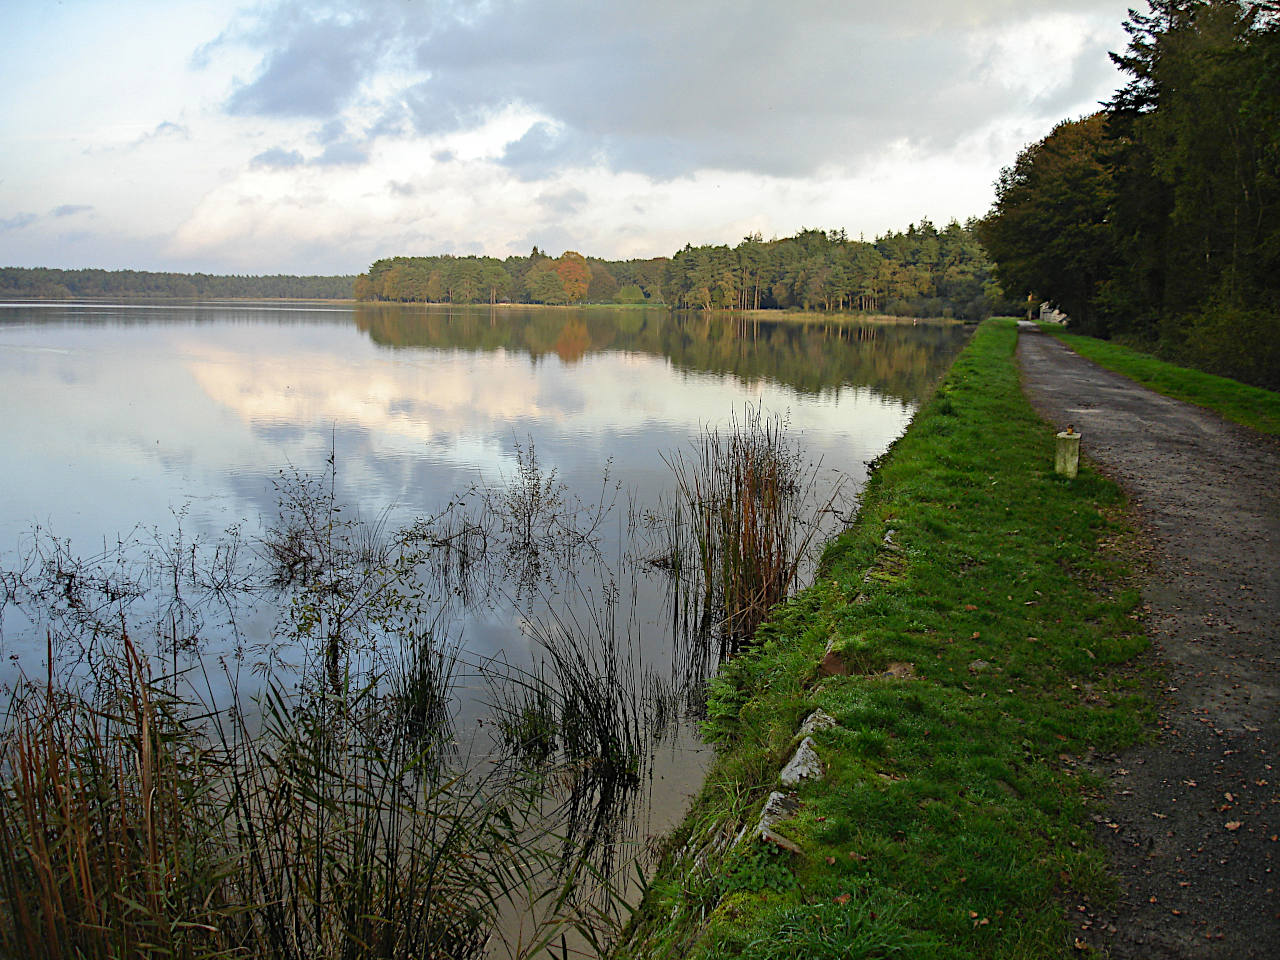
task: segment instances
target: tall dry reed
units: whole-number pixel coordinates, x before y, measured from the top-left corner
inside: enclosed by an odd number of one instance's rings
[[[785,421],[779,416],[765,416],[759,407],[747,407],[742,418],[733,417],[725,430],[705,427],[689,455],[680,450],[666,458],[678,488],[662,525],[668,539],[661,558],[683,586],[680,600],[685,631],[718,638],[725,653],[731,653],[752,636],[771,608],[789,595],[840,491],[840,484],[818,495],[818,464],[808,462],[787,434]]]

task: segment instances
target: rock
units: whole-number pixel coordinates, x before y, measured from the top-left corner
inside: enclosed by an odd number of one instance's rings
[[[758,834],[760,838],[782,849],[794,854],[802,854],[803,850],[799,845],[785,837],[765,827],[760,826]]]
[[[991,664],[984,660],[978,659],[969,664],[968,669],[974,673],[980,673],[990,668]]]
[[[799,808],[799,802],[795,795],[774,790],[766,801],[759,820],[753,829],[744,828],[735,841],[735,844],[748,835],[759,838],[791,853],[798,854],[804,853],[798,844],[775,831],[774,826],[793,817]]]
[[[837,721],[823,710],[817,709],[806,718],[799,730],[799,736],[808,737],[818,730],[829,729],[838,725]]]
[[[781,783],[786,786],[794,786],[804,779],[822,780],[823,774],[822,764],[811,738],[806,735],[790,760],[782,770],[779,777]]]

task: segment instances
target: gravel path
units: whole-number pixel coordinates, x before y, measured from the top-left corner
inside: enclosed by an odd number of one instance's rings
[[[1196,407],[1167,399],[1085,360],[1033,325],[1021,324],[1018,354],[1025,391],[1037,411],[1060,430],[1071,424],[1083,435],[1081,450],[1124,486],[1155,539],[1156,558],[1143,598],[1150,604],[1149,628],[1162,678],[1157,741],[1105,760],[1102,770],[1115,789],[1098,829],[1121,887],[1120,902],[1106,911],[1085,903],[1072,907],[1083,949],[1123,958],[1280,958],[1280,538],[1280,443]]]

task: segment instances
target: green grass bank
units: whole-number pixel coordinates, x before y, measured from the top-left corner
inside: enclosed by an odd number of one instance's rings
[[[1052,433],[1022,397],[1014,356],[1017,333],[1012,320],[982,324],[938,390],[873,473],[855,526],[829,545],[814,585],[774,613],[753,647],[726,665],[710,690],[707,729],[719,755],[688,817],[668,841],[663,861],[614,956],[695,958],[1044,957],[1077,955],[1068,907],[1113,895],[1088,808],[1101,786],[1090,760],[1135,741],[1153,719],[1141,670],[1127,665],[1146,646],[1133,570],[1140,542],[1128,522],[1120,489],[1085,465],[1075,481],[1054,476]],[[826,775],[794,787],[795,814],[773,827],[789,844],[774,844],[753,835],[767,796],[780,787],[779,772],[799,744],[798,727],[817,709],[836,723],[811,735]]]
[[[1087,336],[1070,334],[1057,324],[1042,323],[1040,328],[1058,338],[1082,356],[1106,368],[1129,377],[1161,394],[1206,408],[1231,421],[1273,436],[1280,435],[1280,393],[1212,374],[1173,364],[1124,345]]]

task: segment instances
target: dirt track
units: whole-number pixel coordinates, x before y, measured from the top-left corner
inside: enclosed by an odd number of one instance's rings
[[[1025,391],[1038,412],[1060,430],[1070,423],[1083,434],[1082,451],[1124,486],[1155,539],[1156,560],[1143,596],[1150,605],[1151,654],[1162,671],[1157,741],[1106,760],[1102,769],[1115,789],[1098,829],[1121,886],[1120,902],[1107,911],[1093,904],[1072,905],[1072,918],[1089,950],[1124,958],[1280,958],[1280,589],[1280,444],[1198,408],[1159,395],[1083,359],[1032,325],[1022,324],[1018,353]]]

